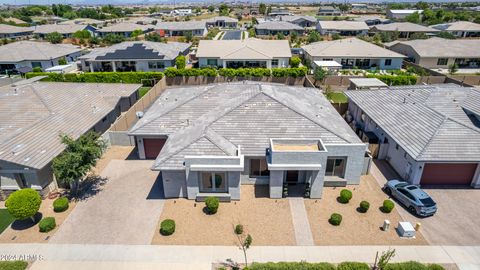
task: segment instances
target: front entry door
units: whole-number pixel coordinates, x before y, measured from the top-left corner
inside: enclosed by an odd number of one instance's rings
[[[287,171],[286,174],[286,182],[290,184],[293,184],[298,183],[298,171]]]

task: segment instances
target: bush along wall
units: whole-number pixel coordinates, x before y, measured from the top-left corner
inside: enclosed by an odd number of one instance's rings
[[[414,75],[368,75],[365,77],[372,78],[376,78],[380,80],[390,86],[407,85],[415,85],[417,81],[417,77]]]
[[[166,77],[193,77],[197,76],[214,77],[218,76],[231,77],[271,77],[269,76],[278,77],[302,77],[306,75],[308,71],[308,69],[304,67],[297,68],[275,68],[271,69],[265,68],[242,68],[236,69],[226,68],[222,68],[218,70],[213,68],[188,69],[184,69],[168,68],[164,71]]]
[[[164,76],[162,72],[98,72],[75,74],[71,73],[67,74],[50,73],[38,72],[31,72],[26,74],[27,79],[37,76],[47,76],[47,78],[42,79],[42,81],[57,82],[74,82],[97,83],[126,83],[145,84],[145,86],[152,86],[152,80],[160,81]]]

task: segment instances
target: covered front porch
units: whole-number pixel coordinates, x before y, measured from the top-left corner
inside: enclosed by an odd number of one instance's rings
[[[91,61],[89,64],[90,72],[126,72],[137,71],[137,62],[135,61]]]

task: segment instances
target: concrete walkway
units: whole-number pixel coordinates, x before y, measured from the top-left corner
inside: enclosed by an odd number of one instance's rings
[[[239,262],[243,261],[243,254],[237,247],[231,246],[165,246],[143,245],[73,245],[37,244],[0,244],[0,253],[3,259],[8,258],[12,259],[16,256],[23,255],[37,256],[41,259],[32,265],[31,270],[48,269],[68,269],[83,269],[94,269],[90,267],[95,263],[95,269],[184,269],[211,270],[211,263],[223,262],[229,258]],[[370,263],[374,262],[376,252],[380,252],[390,249],[386,246],[253,246],[248,252],[249,261],[261,262],[274,261],[292,261],[325,262],[338,263],[344,261],[360,261]],[[462,269],[480,269],[480,246],[392,246],[396,251],[396,255],[392,261],[404,261],[413,260],[428,263],[456,264]]]
[[[293,197],[289,198],[288,197],[290,208],[295,233],[296,243],[299,246],[313,246],[314,244],[313,238],[306,209],[305,208],[304,199],[300,197]]]

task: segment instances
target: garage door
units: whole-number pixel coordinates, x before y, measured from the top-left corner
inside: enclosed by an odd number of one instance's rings
[[[157,158],[157,157],[160,152],[162,148],[165,143],[166,139],[143,139],[144,149],[145,151],[145,155],[147,159],[153,159]]]
[[[424,185],[470,185],[472,181],[477,167],[476,163],[461,164],[443,163],[429,163],[425,165],[420,183]]]

